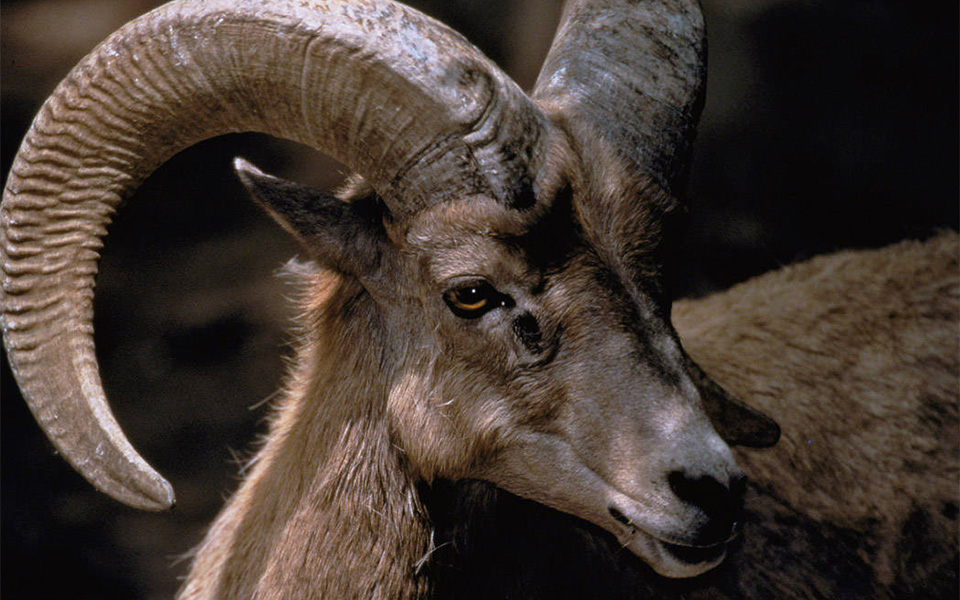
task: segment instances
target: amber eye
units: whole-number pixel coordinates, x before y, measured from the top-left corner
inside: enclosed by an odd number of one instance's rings
[[[499,292],[491,285],[485,282],[476,282],[449,290],[443,294],[444,299],[450,309],[456,316],[466,319],[476,319],[493,309],[503,306],[507,306],[512,303],[510,297]]]

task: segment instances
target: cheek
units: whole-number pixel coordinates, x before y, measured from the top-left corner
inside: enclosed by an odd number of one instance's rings
[[[454,477],[463,467],[468,458],[459,440],[454,423],[444,417],[438,409],[438,399],[432,376],[409,372],[402,375],[390,391],[387,406],[393,442],[410,465],[426,480],[431,480],[435,477]]]
[[[436,330],[437,336],[436,343],[442,350],[442,355],[451,363],[438,368],[446,371],[444,378],[453,386],[458,378],[457,373],[480,371],[479,379],[473,380],[483,382],[507,369],[507,360],[510,350],[498,323],[491,323],[492,319],[486,319],[467,326],[451,323],[448,318]]]
[[[474,465],[483,461],[483,457],[497,448],[502,431],[510,425],[509,415],[502,409],[503,403],[494,401],[489,390],[476,384],[477,376],[456,376],[454,371],[440,372],[433,370],[427,373],[408,372],[402,376],[390,391],[387,407],[394,444],[399,448],[412,467],[425,479],[430,480],[436,477],[457,479],[469,476]]]
[[[519,373],[512,378],[507,390],[507,399],[505,403],[510,415],[510,420],[514,427],[523,433],[527,432],[544,433],[558,433],[562,428],[564,420],[569,417],[569,398],[562,377],[558,375],[554,369],[542,368]],[[508,439],[508,433],[503,436]]]
[[[418,351],[431,347],[433,356],[427,361],[403,365],[388,398],[388,412],[395,445],[401,448],[410,465],[425,479],[437,477],[456,479],[475,475],[477,468],[514,441],[516,432],[533,431],[543,432],[553,428],[559,402],[563,395],[546,368],[518,368],[516,346],[522,342],[535,346],[544,342],[539,326],[534,326],[531,318],[516,325],[513,320],[504,320],[502,330],[490,332],[489,327],[480,326],[469,329],[440,323],[428,330],[410,331],[408,341],[418,335]],[[514,329],[522,329],[522,337]]]

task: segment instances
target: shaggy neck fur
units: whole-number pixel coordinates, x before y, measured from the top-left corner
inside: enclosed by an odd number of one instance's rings
[[[430,550],[431,530],[401,452],[392,445],[385,410],[387,373],[383,373],[381,342],[376,341],[379,327],[371,301],[354,282],[331,283],[314,276],[310,282],[305,333],[296,366],[264,447],[251,464],[251,472],[199,548],[191,574],[181,593],[181,598],[246,598],[269,599],[328,598],[373,598],[396,599],[425,597],[429,591],[424,565]]]

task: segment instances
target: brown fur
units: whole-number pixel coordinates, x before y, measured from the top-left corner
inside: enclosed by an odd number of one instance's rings
[[[426,581],[413,567],[430,549],[425,516],[407,477],[402,454],[390,445],[384,415],[383,381],[354,378],[354,372],[376,375],[381,359],[375,339],[379,327],[371,314],[370,301],[354,283],[318,273],[306,284],[309,288],[299,360],[267,440],[256,459],[249,476],[217,520],[202,547],[192,573],[181,595],[185,598],[270,598],[353,597],[406,598],[421,597],[426,589]],[[357,317],[343,320],[344,313]]]

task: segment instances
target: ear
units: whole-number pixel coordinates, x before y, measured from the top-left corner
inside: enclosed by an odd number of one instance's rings
[[[685,354],[688,369],[701,394],[706,411],[719,435],[731,446],[743,446],[755,448],[769,447],[776,444],[780,436],[780,427],[773,419],[742,402],[731,395],[705,373],[689,356]]]
[[[327,268],[360,277],[371,274],[378,268],[381,251],[386,240],[382,222],[382,209],[373,202],[359,201],[355,203],[343,202],[334,196],[313,188],[266,174],[244,159],[234,158],[234,167],[239,178],[255,201],[263,207],[270,216],[297,240],[316,262]]]

